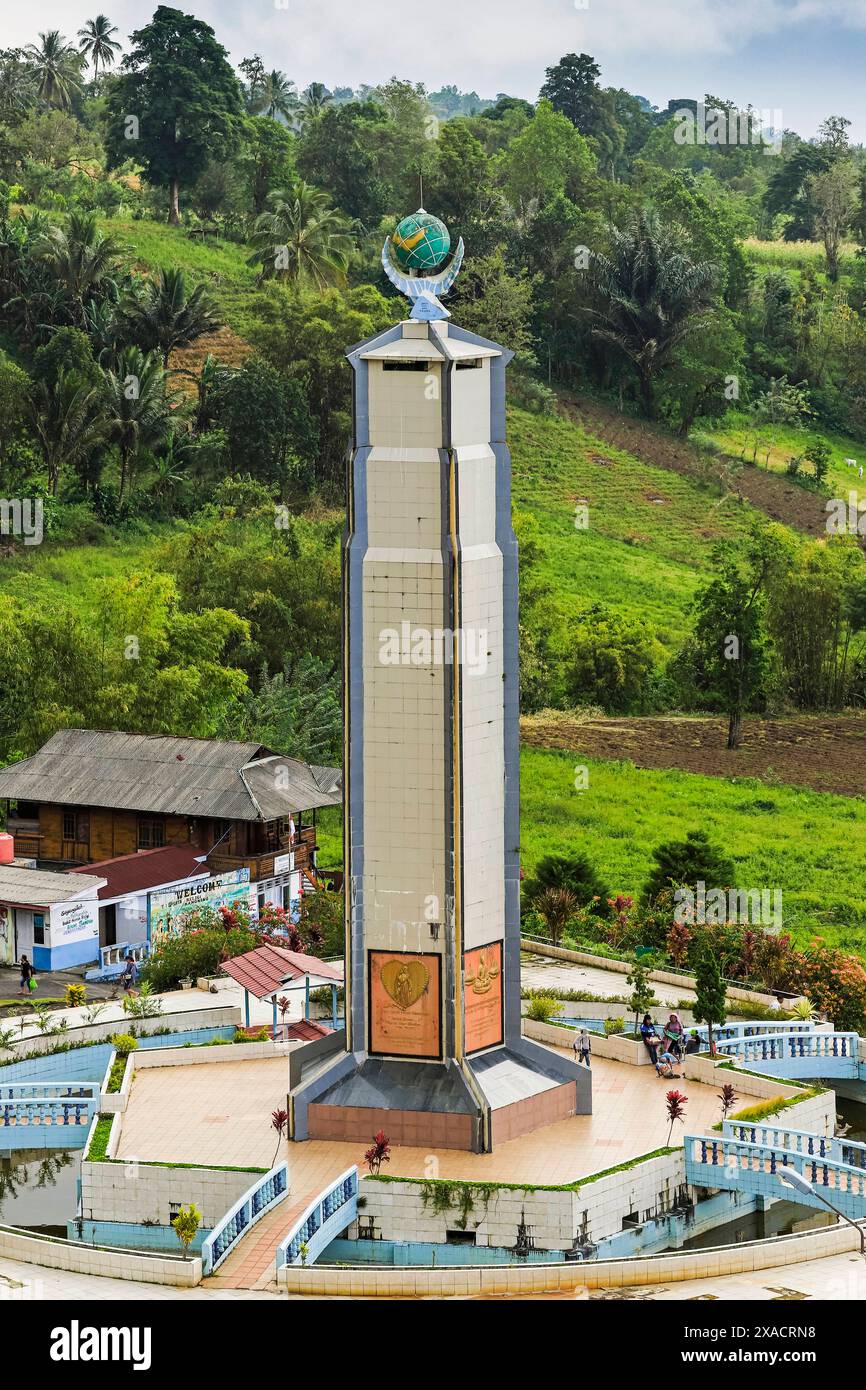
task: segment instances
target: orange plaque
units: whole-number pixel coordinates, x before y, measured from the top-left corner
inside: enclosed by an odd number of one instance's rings
[[[439,1060],[441,1056],[441,1012],[440,957],[434,954],[369,951],[369,987],[370,1053]]]
[[[502,940],[464,953],[464,1024],[466,1053],[471,1053],[503,1042],[503,995]]]

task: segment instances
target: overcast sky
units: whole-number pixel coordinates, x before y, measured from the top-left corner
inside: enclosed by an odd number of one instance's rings
[[[302,87],[315,78],[330,86],[374,84],[393,75],[424,82],[431,91],[448,82],[489,97],[502,90],[535,100],[547,66],[569,51],[590,53],[601,64],[603,85],[622,86],[664,106],[671,97],[701,96],[705,91],[782,114],[781,124],[809,136],[826,114],[846,114],[854,123],[853,137],[866,142],[866,0],[432,0],[204,0],[176,5],[210,23],[235,62],[258,51],[268,67],[281,68]],[[37,30],[59,27],[68,37],[99,8],[105,9],[124,37],[155,9],[154,0],[100,0],[87,8],[76,0],[41,0],[37,6],[4,4],[1,43],[11,45],[34,41]]]

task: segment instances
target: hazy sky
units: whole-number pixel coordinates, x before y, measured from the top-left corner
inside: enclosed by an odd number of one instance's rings
[[[670,97],[701,96],[705,91],[782,114],[781,124],[811,136],[825,114],[845,114],[854,122],[853,137],[866,142],[866,0],[434,0],[199,0],[176,4],[210,23],[235,62],[255,51],[302,86],[316,78],[330,86],[380,82],[393,75],[422,81],[432,90],[449,81],[487,97],[503,90],[535,100],[546,67],[568,51],[589,52],[601,63],[603,84],[626,87],[663,106]],[[38,31],[55,27],[71,37],[83,21],[104,7],[124,37],[152,14],[155,0],[101,0],[86,6],[78,0],[42,0],[34,7],[5,2],[1,34],[5,46],[33,41]]]

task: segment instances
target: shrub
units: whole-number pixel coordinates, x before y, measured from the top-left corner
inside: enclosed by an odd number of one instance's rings
[[[557,855],[545,856],[539,862],[534,876],[524,888],[524,898],[530,907],[535,907],[538,898],[548,889],[565,889],[573,895],[577,906],[586,907],[598,915],[607,916],[610,910],[608,902],[609,894],[607,887],[586,855],[578,852],[567,856]]]
[[[125,1057],[131,1052],[138,1048],[138,1040],[130,1034],[116,1034],[111,1036],[110,1040],[118,1055]]]
[[[526,1016],[534,1021],[547,1023],[562,1013],[562,1005],[556,997],[552,995],[537,993],[530,1001]]]
[[[606,1037],[613,1035],[618,1035],[624,1032],[624,1017],[609,1018],[604,1019],[604,1032]]]
[[[704,830],[688,831],[685,840],[662,843],[653,852],[654,866],[644,888],[645,900],[650,901],[672,886],[686,885],[694,889],[698,881],[703,881],[708,891],[714,888],[727,888],[733,884],[735,873],[732,861],[719,849],[712,845]]]

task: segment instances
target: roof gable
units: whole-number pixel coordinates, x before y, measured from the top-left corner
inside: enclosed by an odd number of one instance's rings
[[[0,797],[64,804],[233,820],[269,820],[341,801],[337,769],[315,769],[250,741],[224,741],[89,730],[62,730],[55,734],[35,755],[0,771]]]

